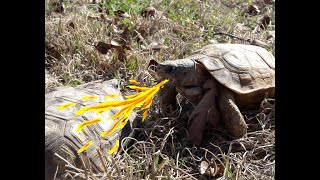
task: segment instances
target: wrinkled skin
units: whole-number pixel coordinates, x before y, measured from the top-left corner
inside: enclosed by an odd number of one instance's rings
[[[241,113],[235,102],[235,98],[233,92],[229,90],[217,82],[208,72],[203,65],[194,60],[188,59],[179,59],[181,60],[168,61],[158,64],[157,69],[156,69],[159,80],[165,79],[169,79],[169,81],[159,93],[160,97],[160,105],[163,110],[169,107],[172,108],[176,108],[176,101],[175,96],[179,93],[189,100],[192,104],[196,106],[191,115],[192,120],[191,125],[188,130],[189,136],[189,142],[198,147],[201,144],[203,133],[207,124],[216,129],[221,119],[232,137],[238,138],[243,137],[246,133],[247,126]]]

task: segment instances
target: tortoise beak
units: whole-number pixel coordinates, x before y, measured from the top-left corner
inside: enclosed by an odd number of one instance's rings
[[[187,73],[190,73],[190,71],[195,69],[195,63],[193,60],[189,59],[180,59],[176,60],[170,60],[162,62],[157,65],[156,72],[159,78],[165,79],[169,79],[170,80],[172,84],[175,80],[176,81],[183,79]]]

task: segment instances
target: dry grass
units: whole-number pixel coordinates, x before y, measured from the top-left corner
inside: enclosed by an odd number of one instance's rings
[[[149,1],[132,1],[131,5],[126,4],[128,0],[121,4],[117,1],[107,1],[116,7],[125,10],[131,17],[125,20],[114,15],[109,7],[110,14],[103,13],[103,17],[98,13],[99,5],[82,0],[64,1],[65,13],[54,12],[55,8],[50,0],[46,0],[46,32],[45,45],[46,91],[50,91],[53,87],[64,85],[70,85],[74,86],[95,80],[115,78],[126,84],[129,79],[136,79],[147,84],[152,83],[152,78],[146,70],[150,59],[161,61],[186,57],[193,51],[209,43],[232,43],[255,44],[261,45],[274,53],[274,5],[264,5],[262,0],[250,1],[240,0],[236,2],[225,0],[214,1],[180,0],[169,1],[165,0],[151,1],[151,5],[163,13],[154,17],[143,18],[140,14],[140,10],[149,5]],[[187,120],[192,108],[187,102],[181,100],[181,110],[167,117],[160,116],[158,107],[154,106],[147,122],[138,126],[135,137],[128,138],[123,140],[132,140],[132,147],[112,159],[104,158],[106,165],[106,172],[91,175],[88,167],[88,172],[71,166],[66,173],[70,178],[75,176],[79,179],[86,179],[86,172],[89,179],[210,179],[214,178],[227,179],[274,179],[275,170],[274,117],[274,105],[267,103],[275,100],[270,100],[262,103],[262,108],[244,113],[250,128],[247,137],[236,140],[229,138],[226,133],[213,130],[207,130],[202,147],[197,149],[187,145]],[[107,54],[101,54],[95,47],[100,40],[110,44],[111,40],[130,46],[133,50],[125,50],[126,61],[122,62],[118,60],[119,56],[116,50],[109,50]],[[225,167],[223,173],[215,176],[209,173],[201,174],[199,170],[201,161],[206,161],[210,164]],[[266,14],[271,18],[271,24],[265,30],[260,27],[260,21]],[[246,12],[250,4],[257,5],[260,11],[259,15],[250,15]]]

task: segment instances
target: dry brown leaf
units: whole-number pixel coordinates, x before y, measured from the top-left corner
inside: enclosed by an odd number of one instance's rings
[[[131,16],[127,13],[125,11],[119,10],[115,10],[117,11],[114,11],[115,16],[122,18],[131,18]]]
[[[48,54],[56,59],[59,59],[61,55],[60,54],[56,49],[55,47],[50,45],[46,43],[45,46],[46,53],[48,53]]]
[[[95,47],[97,51],[98,50],[101,54],[107,54],[107,53],[113,46],[111,44],[105,43],[101,41],[99,42],[98,43]]]
[[[142,17],[154,17],[156,13],[157,10],[153,7],[151,6],[149,7],[145,7],[147,8],[142,9],[141,13],[140,13]]]
[[[52,4],[51,4],[54,10],[54,12],[60,13],[63,14],[65,13],[65,9],[64,4],[62,0],[58,0],[60,1],[52,2]]]
[[[98,10],[99,13],[103,13],[104,15],[104,13],[108,15],[109,15],[109,10],[104,7],[103,4],[104,3],[99,3]]]
[[[110,43],[106,43],[101,41],[95,46],[96,50],[97,50],[102,54],[107,54],[109,50],[115,49],[117,53],[118,57],[118,58],[122,63],[125,59],[126,61],[126,54],[125,50],[133,50],[130,46],[126,45],[122,45],[117,42],[118,41],[112,40],[111,39]]]
[[[250,15],[254,16],[260,13],[260,11],[258,7],[259,6],[254,5],[250,5],[248,8],[247,13]]]
[[[265,15],[261,20],[260,28],[264,30],[270,25],[271,21],[271,17],[267,15]]]
[[[65,26],[68,28],[73,29],[77,28],[76,27],[75,23],[71,20],[67,22]]]

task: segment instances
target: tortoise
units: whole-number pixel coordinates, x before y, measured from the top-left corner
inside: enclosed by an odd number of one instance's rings
[[[103,170],[101,159],[99,158],[98,149],[100,149],[101,154],[108,154],[108,152],[115,144],[116,140],[120,139],[121,143],[122,138],[133,135],[132,127],[133,129],[136,125],[135,116],[134,112],[130,114],[128,122],[124,128],[117,130],[112,134],[106,137],[100,137],[101,132],[109,130],[114,122],[113,120],[102,121],[97,124],[85,127],[82,131],[76,133],[76,129],[79,124],[84,121],[93,119],[98,116],[92,112],[87,112],[80,116],[76,116],[75,113],[78,109],[84,106],[98,104],[106,95],[115,94],[119,94],[119,96],[110,98],[111,99],[118,100],[123,99],[118,88],[118,83],[116,79],[105,81],[96,81],[75,87],[62,87],[45,94],[45,159],[46,179],[51,179],[55,176],[59,178],[65,179],[64,175],[67,163],[59,157],[61,157],[77,168],[84,168],[80,158],[82,155],[89,159],[92,171],[95,172],[102,172]],[[114,115],[119,110],[113,107],[110,111],[102,113],[100,116],[105,119]],[[79,154],[76,151],[91,140],[92,140],[93,144],[85,151]],[[97,100],[82,101],[82,97],[89,95],[95,95],[99,97]],[[57,110],[63,103],[75,103],[75,107],[69,107],[62,110]]]
[[[209,44],[194,52],[188,57],[184,59],[170,60],[157,64],[156,68],[157,78],[162,79],[169,79],[169,82],[159,92],[160,102],[160,106],[162,110],[168,107],[177,107],[175,96],[179,93],[190,101],[195,107],[189,119],[192,119],[191,124],[188,130],[189,140],[193,145],[199,146],[201,143],[204,129],[206,125],[219,129],[224,126],[230,136],[237,139],[245,136],[248,127],[241,112],[244,110],[250,110],[258,105],[266,98],[273,98],[275,93],[275,59],[273,55],[265,49],[259,46],[239,44]]]

